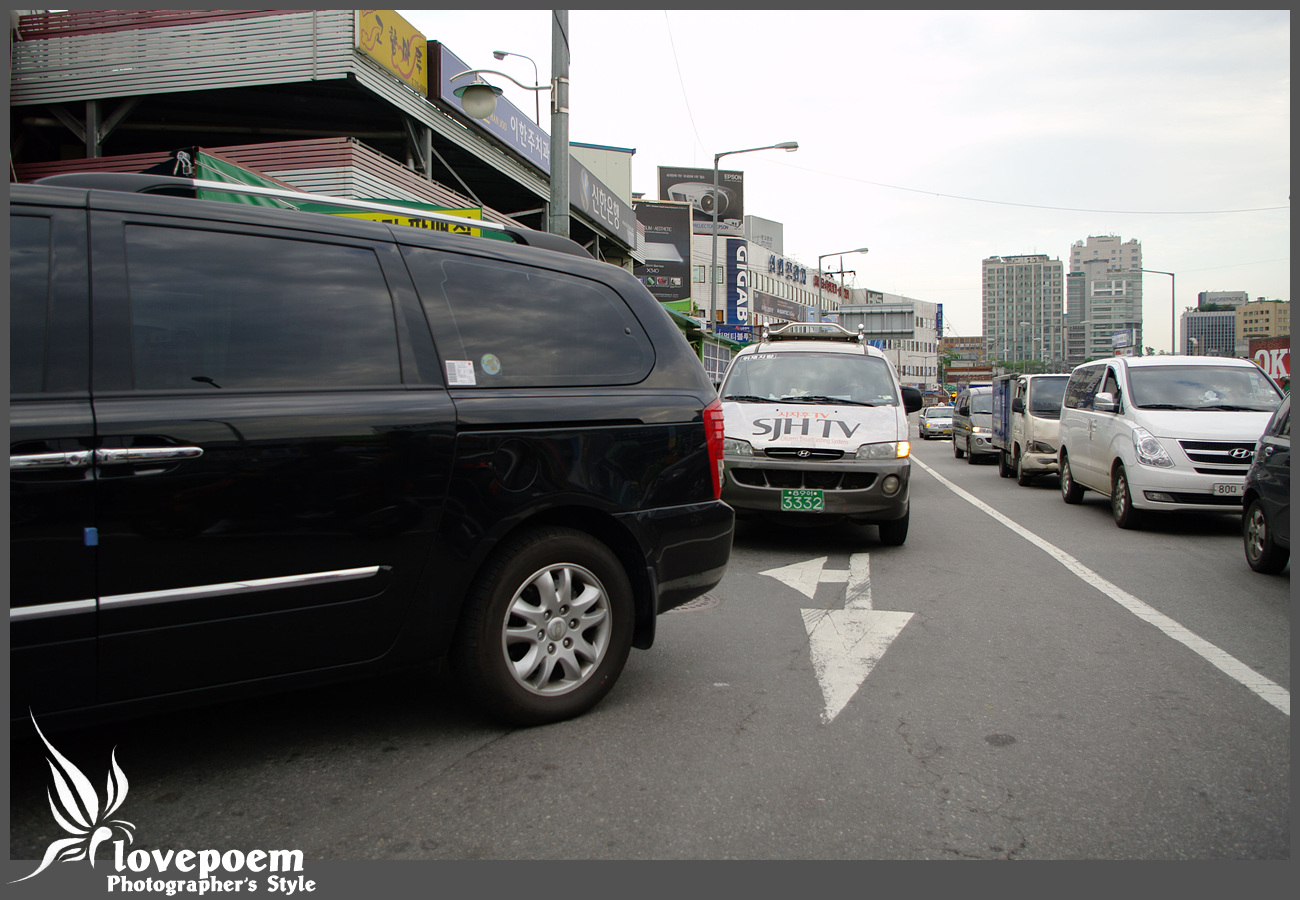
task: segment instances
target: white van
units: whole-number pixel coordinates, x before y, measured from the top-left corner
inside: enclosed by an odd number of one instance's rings
[[[763,330],[760,342],[745,348],[730,363],[720,391],[725,422],[723,498],[739,515],[776,517],[793,524],[820,524],[837,519],[878,525],[882,543],[897,546],[905,541],[909,523],[910,442],[907,415],[923,407],[920,390],[900,385],[896,372],[882,352],[835,323],[793,323]]]
[[[1072,371],[1062,403],[1058,460],[1062,495],[1066,503],[1078,504],[1087,488],[1110,497],[1113,516],[1120,528],[1135,528],[1146,511],[1210,511],[1241,512],[1245,477],[1253,457],[1255,445],[1284,395],[1253,361],[1215,357],[1158,356],[1154,357],[1116,357],[1083,364]]]

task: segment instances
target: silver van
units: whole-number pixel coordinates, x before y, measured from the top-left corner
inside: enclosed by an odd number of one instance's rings
[[[1283,398],[1282,392],[1254,362],[1242,358],[1158,356],[1154,357],[1116,357],[1083,364],[1072,371],[1062,403],[1058,456],[1062,496],[1066,503],[1079,504],[1086,489],[1109,497],[1113,516],[1119,528],[1135,528],[1148,511],[1219,511],[1241,514],[1246,478],[1258,441]]]

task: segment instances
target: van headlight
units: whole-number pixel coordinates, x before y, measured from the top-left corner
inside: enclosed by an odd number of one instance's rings
[[[855,458],[859,460],[878,460],[904,458],[910,454],[910,441],[905,441],[875,443],[862,445],[856,450]]]
[[[971,426],[971,433],[981,433],[984,429],[980,426]]]
[[[747,441],[731,438],[724,438],[723,447],[723,456],[751,457],[754,455],[752,445]]]
[[[1174,462],[1160,443],[1149,431],[1140,427],[1135,427],[1132,434],[1137,459],[1139,463],[1144,465],[1163,468],[1174,468]]]

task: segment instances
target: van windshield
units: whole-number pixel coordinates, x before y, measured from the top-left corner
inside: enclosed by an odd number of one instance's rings
[[[970,394],[970,414],[992,414],[992,396],[990,392],[983,392]]]
[[[1253,366],[1198,366],[1171,366],[1133,367],[1129,368],[1130,401],[1134,406],[1152,409],[1170,409],[1272,411],[1281,404],[1282,394],[1261,370]]]
[[[845,402],[861,405],[899,405],[888,363],[881,358],[835,353],[786,352],[782,353],[759,353],[737,356],[720,391],[721,399],[742,402],[795,402],[818,403]]]
[[[1029,410],[1031,415],[1042,418],[1059,419],[1062,401],[1069,376],[1063,375],[1059,377],[1045,378],[1035,378],[1030,382],[1029,401]]]

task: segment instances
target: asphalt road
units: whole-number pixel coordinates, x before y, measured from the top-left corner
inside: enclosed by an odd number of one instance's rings
[[[135,824],[135,848],[299,848],[310,859],[1284,859],[1290,857],[1289,576],[1258,576],[1245,565],[1236,516],[1189,516],[1130,532],[1116,528],[1101,497],[1065,506],[1053,477],[1026,488],[998,476],[996,465],[955,460],[948,443],[916,441],[911,529],[904,547],[884,547],[871,527],[778,528],[745,522],[738,530],[729,575],[707,598],[662,617],[655,647],[634,652],[618,685],[597,710],[576,721],[525,731],[489,725],[458,703],[454,683],[445,677],[396,677],[58,734],[54,744],[100,786],[112,750],[131,784],[121,815]],[[62,832],[49,813],[42,746],[18,735],[11,744],[11,858],[38,860]],[[826,638],[858,631],[876,629],[875,656]],[[846,696],[832,714],[824,685]]]

